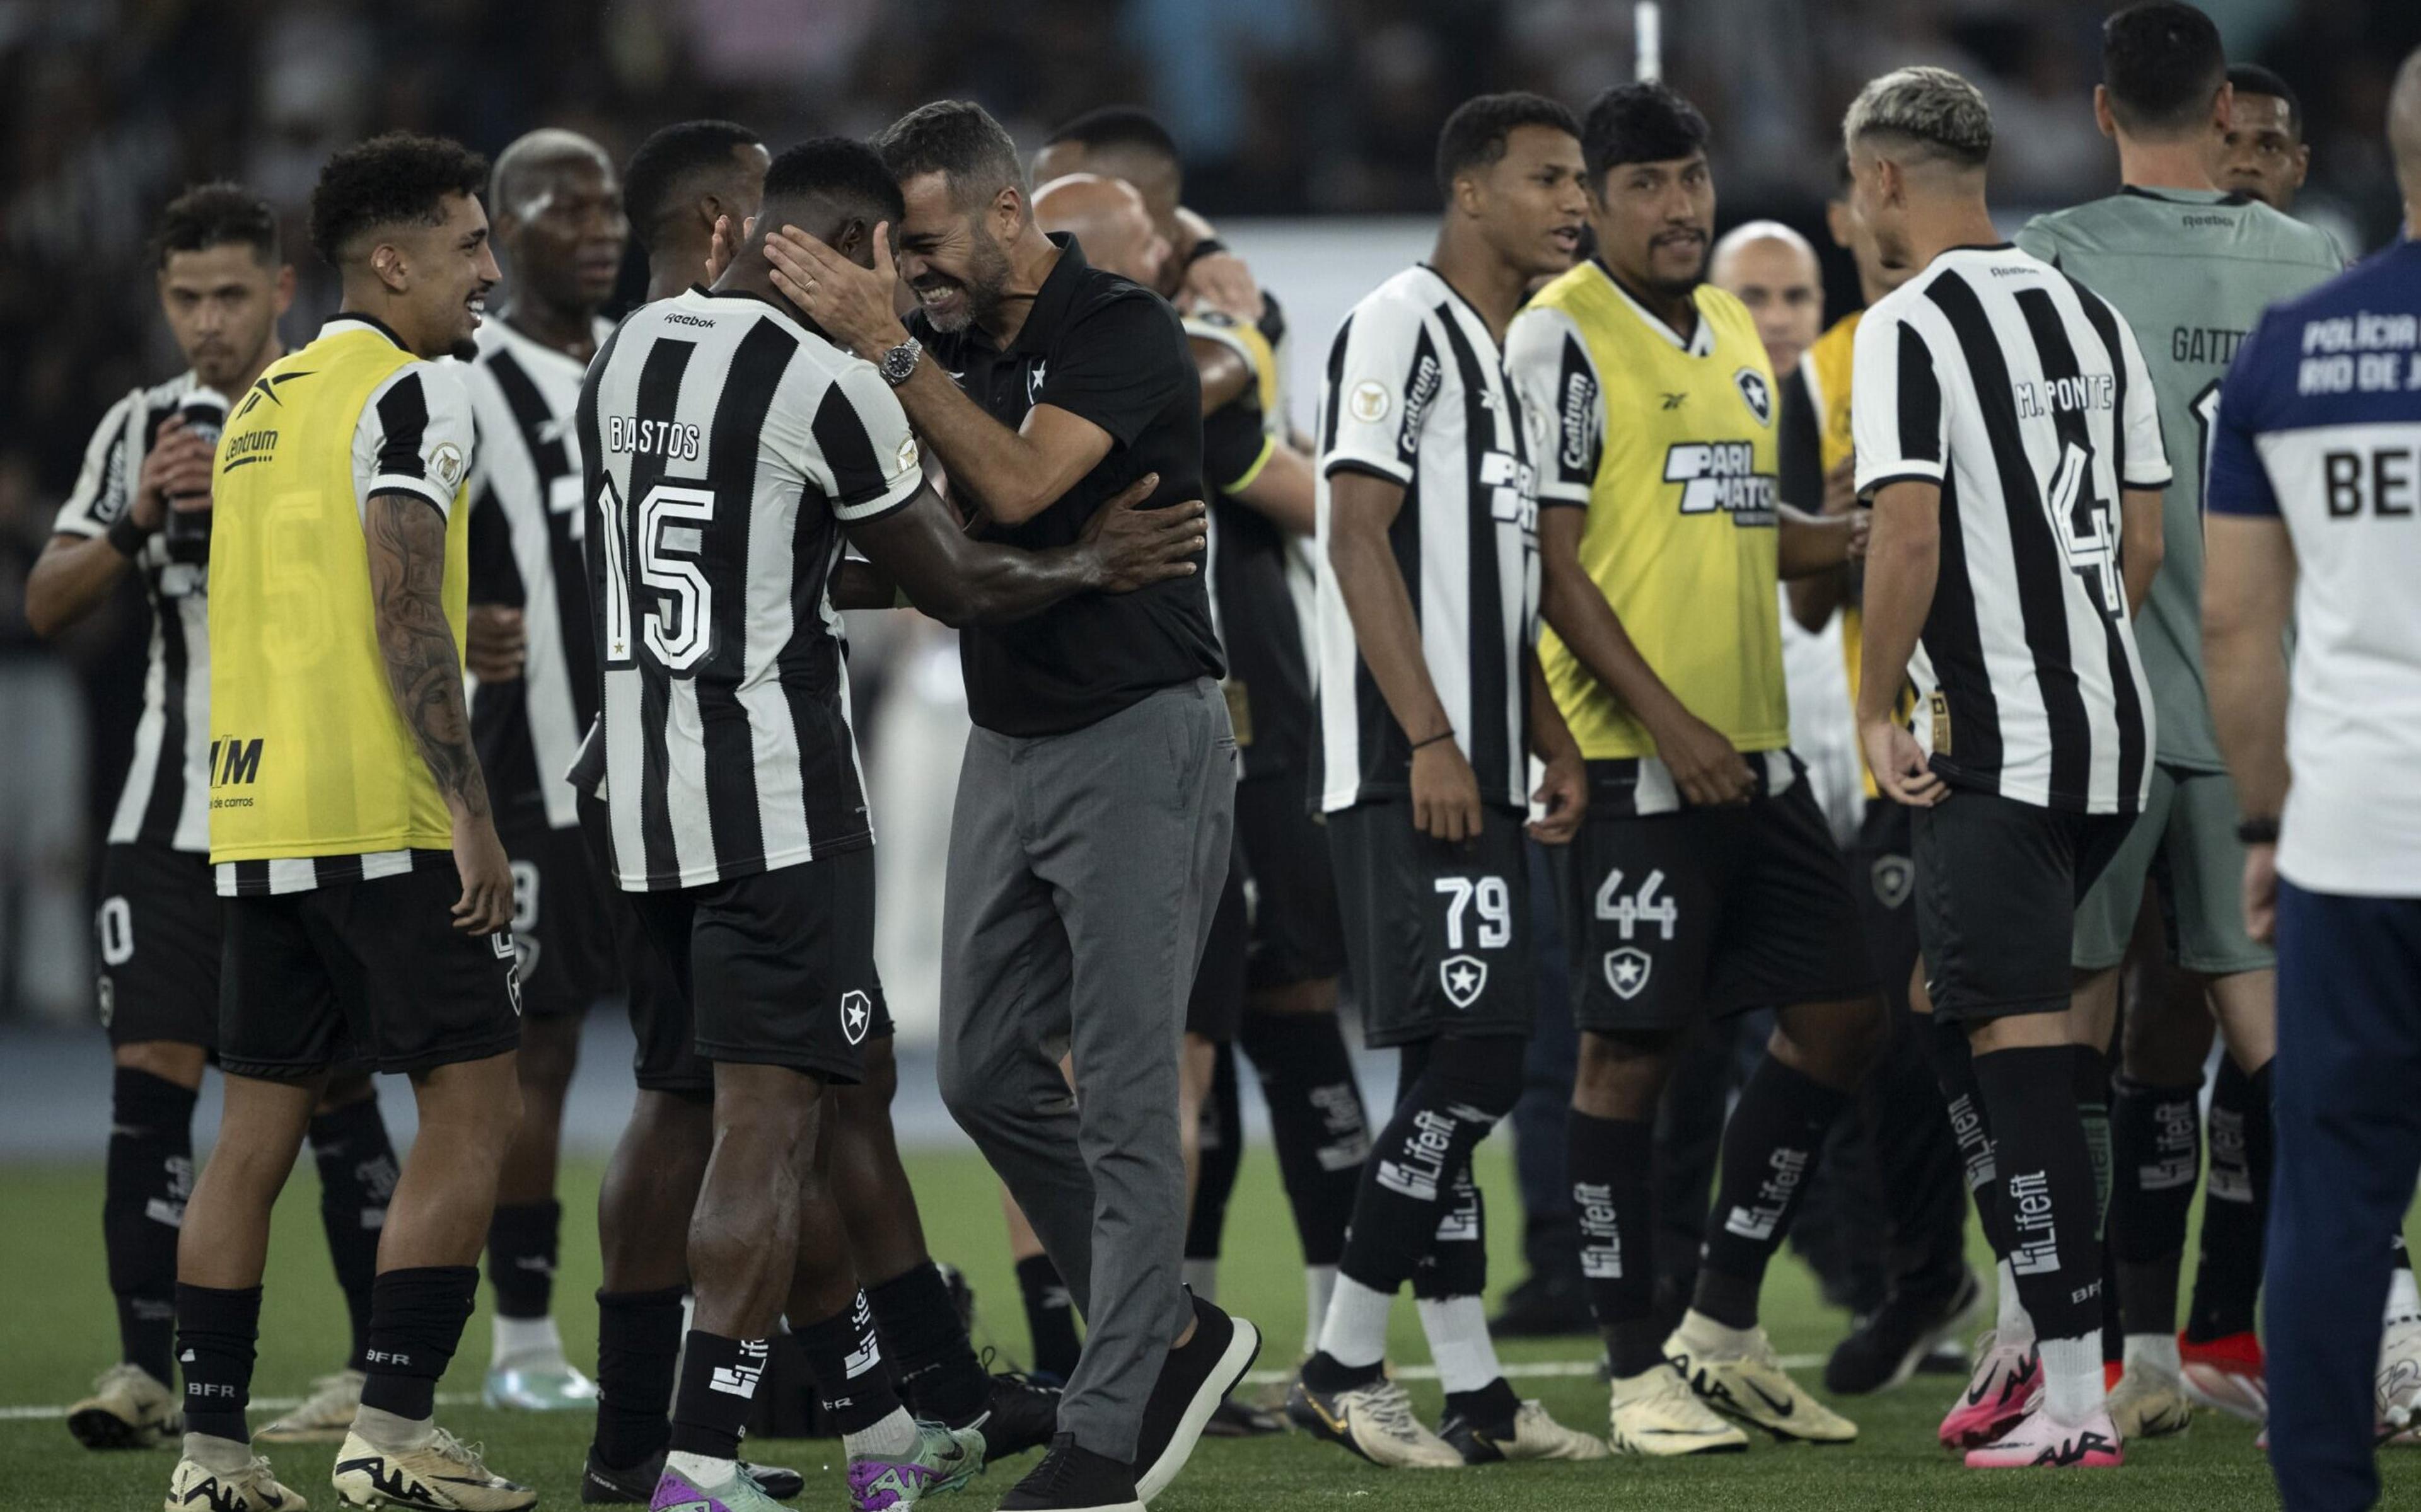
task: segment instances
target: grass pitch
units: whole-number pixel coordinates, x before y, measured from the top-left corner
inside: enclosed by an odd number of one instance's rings
[[[2277,1504],[2251,1427],[2207,1412],[2180,1438],[2130,1446],[2127,1467],[2108,1473],[1967,1473],[1935,1444],[1932,1429],[1958,1386],[1942,1377],[1919,1377],[1890,1394],[1835,1402],[1862,1426],[1857,1443],[1829,1450],[1758,1441],[1748,1454],[1664,1463],[1620,1458],[1592,1464],[1497,1466],[1454,1473],[1385,1473],[1304,1437],[1205,1442],[1183,1475],[1154,1505],[1168,1512],[1266,1512],[1274,1505],[1349,1512],[1476,1512],[1565,1506],[1708,1512],[1733,1507],[1822,1509],[1976,1507],[2207,1512]],[[169,1452],[94,1454],[76,1446],[55,1410],[78,1397],[93,1373],[115,1359],[115,1328],[99,1240],[102,1174],[97,1164],[0,1169],[0,1507],[79,1512],[158,1507],[173,1460]],[[277,1213],[254,1392],[256,1400],[300,1395],[311,1377],[340,1366],[347,1331],[318,1225],[316,1177],[304,1161]],[[909,1162],[934,1252],[966,1270],[977,1297],[976,1341],[1021,1358],[1025,1333],[991,1174],[971,1151],[913,1155]],[[1304,1304],[1298,1254],[1272,1161],[1258,1148],[1248,1158],[1232,1208],[1220,1300],[1260,1325],[1267,1341],[1258,1370],[1289,1368],[1303,1336]],[[540,1489],[543,1507],[575,1506],[589,1416],[502,1414],[475,1405],[489,1349],[486,1291],[441,1395],[440,1420],[466,1440],[482,1441],[499,1471]],[[590,1161],[567,1168],[561,1192],[568,1221],[555,1308],[571,1358],[585,1367],[594,1360],[597,1252],[590,1222],[601,1167]],[[1585,1370],[1593,1340],[1505,1345],[1507,1365],[1564,1366],[1570,1374],[1518,1375],[1514,1384],[1569,1424],[1602,1432],[1606,1395]],[[1820,1355],[1841,1335],[1847,1319],[1818,1301],[1806,1271],[1786,1258],[1769,1282],[1764,1311],[1784,1354]],[[752,1457],[804,1468],[810,1486],[797,1504],[831,1512],[847,1505],[836,1442],[750,1440]],[[1502,1141],[1481,1151],[1481,1177],[1495,1211],[1493,1276],[1501,1286],[1518,1278],[1517,1206]],[[334,1445],[283,1447],[273,1455],[283,1479],[325,1509]],[[2387,1453],[2386,1505],[2421,1496],[2421,1450]],[[1032,1459],[997,1468],[943,1508],[983,1512]],[[1392,1358],[1414,1365],[1429,1358],[1408,1302],[1397,1310]],[[1415,1380],[1410,1390],[1432,1423],[1441,1402],[1434,1383]],[[1273,1401],[1277,1386],[1247,1388]],[[256,1427],[273,1414],[255,1405]]]

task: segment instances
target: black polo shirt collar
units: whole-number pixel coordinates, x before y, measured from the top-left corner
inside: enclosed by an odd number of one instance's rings
[[[1033,299],[1028,316],[1004,354],[1040,350],[1066,319],[1083,272],[1090,266],[1072,232],[1048,232],[1049,239],[1060,249],[1060,255]]]

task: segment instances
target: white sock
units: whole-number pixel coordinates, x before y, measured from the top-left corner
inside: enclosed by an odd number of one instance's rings
[[[230,1473],[247,1469],[254,1457],[249,1443],[195,1432],[187,1432],[182,1435],[181,1457],[216,1473]]]
[[[417,1449],[434,1438],[434,1419],[410,1420],[383,1410],[364,1406],[358,1409],[351,1428],[372,1446],[384,1452],[398,1453]]]
[[[1337,1284],[1338,1271],[1335,1265],[1305,1267],[1306,1302],[1306,1322],[1303,1354],[1307,1356],[1317,1350],[1320,1333]]]
[[[916,1425],[903,1407],[896,1407],[892,1412],[867,1429],[843,1435],[844,1452],[851,1458],[870,1457],[889,1459],[901,1457],[914,1449],[918,1436]]]
[[[1450,1394],[1478,1391],[1503,1377],[1490,1335],[1482,1299],[1476,1296],[1460,1296],[1440,1300],[1417,1299],[1416,1309],[1444,1391]]]
[[[534,1357],[559,1358],[564,1353],[557,1325],[550,1314],[532,1318],[519,1318],[498,1316],[492,1317],[492,1365],[502,1365],[508,1362]]]
[[[2038,1339],[2034,1322],[2021,1301],[2015,1273],[2009,1261],[2003,1259],[1998,1264],[1999,1296],[1996,1344],[2023,1349],[2034,1345]]]
[[[2392,1270],[2383,1319],[2386,1323],[2421,1318],[2421,1287],[2416,1287],[2414,1272],[2400,1266]]]
[[[1382,1293],[1340,1273],[1319,1338],[1319,1348],[1340,1364],[1358,1369],[1380,1364],[1384,1358],[1387,1325],[1393,1301],[1392,1294]]]
[[[2172,1377],[2180,1375],[2181,1364],[2177,1337],[2171,1333],[2127,1333],[2123,1339],[2124,1362],[2127,1373],[2132,1374],[2140,1366],[2149,1367]]]
[[[1207,1302],[1216,1302],[1219,1260],[1216,1256],[1209,1258],[1185,1258],[1182,1263],[1182,1281],[1196,1297]]]
[[[2103,1368],[2099,1336],[2089,1335],[2066,1339],[2041,1339],[2038,1345],[2045,1388],[2044,1409],[2056,1423],[2071,1426],[2082,1425],[2104,1406]]]
[[[679,1474],[691,1484],[702,1489],[711,1490],[727,1484],[738,1474],[737,1461],[674,1450],[666,1455],[665,1468]]]
[[[1762,1329],[1739,1330],[1721,1323],[1690,1307],[1677,1331],[1696,1349],[1715,1358],[1736,1357],[1753,1352],[1759,1340]]]

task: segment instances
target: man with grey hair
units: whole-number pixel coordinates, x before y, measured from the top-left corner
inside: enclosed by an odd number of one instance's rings
[[[2161,559],[2160,491],[2170,480],[2154,395],[2134,336],[2104,301],[1998,237],[1984,197],[1992,123],[1980,93],[1948,70],[1913,67],[1869,83],[1844,123],[1856,206],[1886,259],[1920,271],[1869,311],[1855,338],[1852,414],[1858,489],[1876,511],[1867,571],[1858,718],[1862,746],[1883,796],[1911,806],[1918,926],[1945,1090],[1980,1113],[1975,1159],[1991,1167],[1976,1192],[2011,1289],[2040,1341],[2032,1352],[2004,1333],[1942,1432],[1976,1468],[2118,1465],[2124,1457],[2101,1382],[2098,1196],[2075,1083],[2079,1058],[2068,1013],[2074,909],[2147,803],[2155,720],[2132,623]],[[1894,713],[1903,673],[1914,679],[1926,711],[1914,734]]]
[[[1013,624],[963,629],[960,642],[973,725],[957,797],[944,908],[941,1081],[945,1100],[1011,1191],[1067,1283],[1089,1331],[1048,1456],[1003,1503],[1014,1512],[1138,1505],[1164,1489],[1259,1348],[1257,1330],[1180,1286],[1187,1192],[1176,1115],[1183,1013],[1229,861],[1237,749],[1218,680],[1226,671],[1202,578],[1191,574],[1121,596],[1082,593]],[[778,287],[839,343],[876,364],[981,534],[1032,551],[1072,545],[1103,502],[1145,477],[1158,480],[1144,508],[1203,496],[1199,381],[1177,313],[1148,288],[1091,265],[1074,236],[1039,230],[1013,141],[979,105],[937,101],[896,121],[875,142],[906,201],[898,225],[875,228],[871,269],[790,226],[766,242]],[[917,304],[903,326],[893,304],[903,280]],[[1074,1099],[1058,1063],[1072,1053]]]

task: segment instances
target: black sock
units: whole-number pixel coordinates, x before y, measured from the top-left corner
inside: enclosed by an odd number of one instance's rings
[[[877,1333],[875,1314],[866,1292],[860,1291],[847,1310],[790,1333],[804,1350],[819,1401],[837,1433],[859,1433],[886,1418],[901,1405],[890,1370],[886,1369]]]
[[[1905,1298],[1947,1301],[1963,1279],[1966,1218],[1963,1178],[1957,1144],[1943,1139],[1943,1112],[1924,1041],[1925,1019],[1896,1009],[1897,1021],[1882,1065],[1868,1083],[1861,1098],[1892,1230],[1886,1252],[1890,1288]]]
[[[1762,1058],[1742,1089],[1724,1137],[1716,1204],[1708,1221],[1694,1305],[1697,1311],[1730,1329],[1753,1329],[1757,1323],[1757,1296],[1769,1260],[1788,1236],[1793,1212],[1804,1195],[1827,1133],[1848,1102],[1847,1094],[1826,1086],[1769,1053]]]
[[[177,1250],[185,1203],[194,1183],[190,1125],[197,1094],[143,1070],[120,1067],[114,1073],[110,1135],[107,1146],[103,1222],[107,1272],[118,1317],[122,1361],[138,1365],[165,1386],[175,1383],[175,1338],[178,1326]]]
[[[1942,1092],[1965,1179],[1981,1226],[1996,1257],[2007,1255],[2010,1241],[1999,1189],[1994,1147],[1985,1105],[1976,1075],[1972,1052],[1964,1026],[1936,1014],[1930,1016],[1926,1043]]]
[[[175,1290],[180,1361],[184,1380],[183,1406],[186,1430],[243,1443],[250,1440],[244,1414],[256,1351],[262,1288],[225,1289],[178,1284]]]
[[[1255,1013],[1246,1011],[1237,1040],[1257,1071],[1271,1118],[1273,1144],[1306,1266],[1332,1266],[1339,1262],[1361,1169],[1371,1145],[1368,1119],[1340,1022],[1335,1014]]]
[[[1074,1372],[1081,1352],[1070,1295],[1064,1280],[1047,1255],[1036,1255],[1017,1261],[1016,1268],[1033,1349],[1033,1370],[1064,1380]]]
[[[346,1301],[351,1327],[351,1369],[365,1369],[379,1239],[400,1168],[375,1097],[363,1099],[313,1118],[308,1126],[309,1141],[320,1178],[322,1224],[336,1273]]]
[[[657,1291],[634,1293],[599,1293],[598,1411],[595,1445],[600,1458],[610,1467],[626,1470],[665,1451],[677,1359],[681,1340],[682,1286]]]
[[[867,1288],[864,1293],[890,1362],[892,1378],[917,1418],[964,1427],[990,1410],[991,1381],[973,1348],[939,1268],[928,1261],[887,1282]]]
[[[1430,1255],[1443,1223],[1462,1203],[1458,1188],[1468,1175],[1473,1151],[1519,1094],[1523,1042],[1508,1037],[1464,1040],[1447,1038],[1404,1047],[1404,1079],[1393,1117],[1378,1136],[1358,1184],[1340,1271],[1377,1291],[1390,1294],[1403,1286]]]
[[[1202,1113],[1199,1139],[1198,1176],[1185,1239],[1185,1259],[1216,1261],[1220,1256],[1227,1207],[1242,1167],[1243,1136],[1234,1046],[1224,1042],[1215,1046],[1214,1079]]]
[[[1487,1286],[1487,1254],[1484,1200],[1467,1164],[1447,1192],[1428,1251],[1410,1277],[1416,1300],[1442,1301],[1459,1297],[1483,1297]]]
[[[2209,1159],[2196,1276],[2184,1335],[2198,1344],[2255,1331],[2258,1292],[2263,1273],[2271,1151],[2271,1064],[2248,1077],[2225,1054],[2215,1080],[2209,1119]]]
[[[2179,1279],[2190,1210],[2199,1175],[2201,1144],[2198,1083],[2156,1087],[2121,1075],[2116,1082],[2111,1103],[2112,1190],[2107,1226],[2120,1320],[2125,1333],[2167,1334],[2176,1328]]]
[[[2074,1097],[2091,1163],[2095,1189],[2094,1231],[2098,1239],[2101,1235],[2113,1181],[2109,1062],[2104,1052],[2091,1046],[2071,1046]]]
[[[750,1413],[755,1393],[768,1363],[768,1344],[764,1339],[740,1340],[692,1329],[686,1336],[667,1448],[723,1460],[736,1459],[742,1431]]]
[[[1662,1358],[1662,1342],[1653,1321],[1655,1196],[1652,1179],[1654,1128],[1652,1121],[1601,1119],[1574,1109],[1568,1122],[1568,1167],[1581,1238],[1581,1263],[1586,1295],[1615,1374],[1624,1379],[1654,1366]]]
[[[1348,1391],[1378,1381],[1385,1375],[1383,1362],[1375,1362],[1366,1366],[1346,1366],[1323,1350],[1316,1350],[1304,1364],[1302,1374],[1305,1385],[1314,1391],[1327,1393]]]
[[[1976,1056],[1973,1065],[1990,1114],[2002,1198],[2013,1244],[2007,1257],[2015,1270],[2022,1299],[2042,1340],[2091,1338],[2101,1327],[2101,1256],[2093,1224],[2093,1167],[2077,1108],[2074,1046],[2051,1046],[2002,1050]]]
[[[1468,1424],[1492,1439],[1509,1439],[1514,1431],[1514,1423],[1522,1402],[1506,1379],[1502,1376],[1476,1392],[1445,1394],[1445,1411],[1449,1415],[1459,1415]]]
[[[500,1317],[533,1318],[548,1316],[558,1249],[560,1204],[551,1199],[544,1202],[499,1206],[493,1209],[489,1232],[488,1252],[489,1279],[495,1294],[495,1312]]]
[[[401,1268],[381,1273],[375,1280],[367,1378],[361,1402],[410,1421],[424,1421],[433,1416],[433,1396],[475,1305],[478,1273],[475,1266]]]

